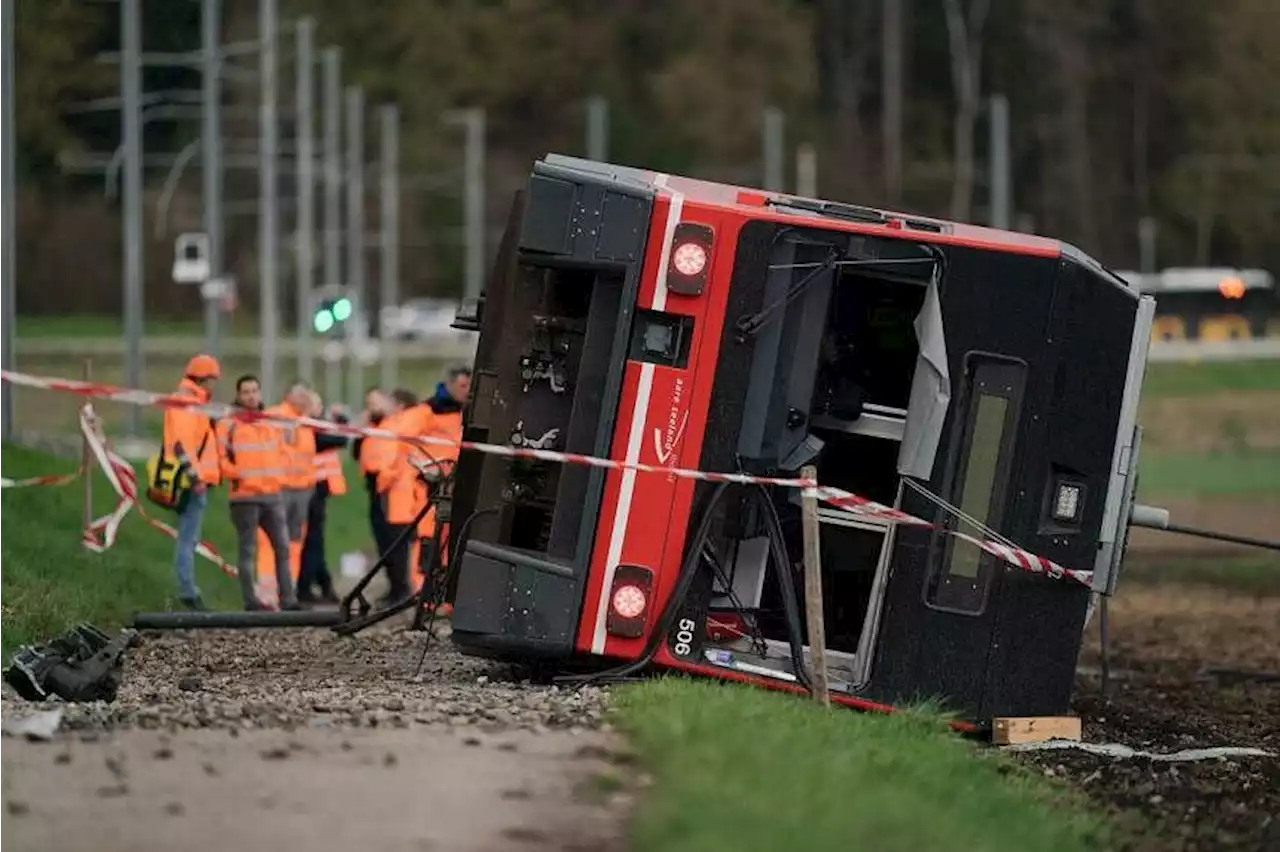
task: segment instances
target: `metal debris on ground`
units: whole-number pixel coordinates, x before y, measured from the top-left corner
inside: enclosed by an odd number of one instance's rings
[[[1056,749],[1078,749],[1097,755],[1121,759],[1140,758],[1162,762],[1180,762],[1210,760],[1234,757],[1274,757],[1275,753],[1259,748],[1230,746],[1207,748],[1186,749],[1169,753],[1159,753],[1136,749],[1117,743],[1092,743],[1070,740],[1057,739],[1039,742],[1012,744],[1003,748],[1014,751],[1036,751]]]
[[[130,630],[122,631],[114,638],[89,624],[82,624],[44,644],[21,647],[13,656],[3,675],[4,681],[26,700],[36,702],[55,696],[69,702],[114,701],[121,682],[123,657],[126,651],[136,643],[136,634]]]

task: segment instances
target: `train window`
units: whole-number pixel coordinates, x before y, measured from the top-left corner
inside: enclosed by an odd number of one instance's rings
[[[985,524],[989,517],[1000,457],[1000,450],[1009,404],[1008,398],[982,392],[978,396],[969,444],[967,464],[964,474],[959,507],[967,516]],[[977,577],[982,550],[961,540],[952,550],[948,572],[949,576]]]
[[[948,499],[968,520],[950,514],[945,525],[947,529],[981,537],[973,521],[997,530],[1001,523],[1012,463],[1026,368],[1024,363],[983,353],[969,353],[961,424],[952,443],[945,486]],[[983,612],[991,578],[999,568],[997,561],[972,543],[952,535],[940,535],[935,541],[933,570],[926,588],[926,602],[935,608],[973,615]]]

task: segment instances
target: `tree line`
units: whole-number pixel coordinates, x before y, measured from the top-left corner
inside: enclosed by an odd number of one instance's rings
[[[441,120],[450,108],[481,105],[487,109],[487,198],[491,227],[500,228],[509,196],[535,158],[549,151],[583,154],[586,97],[600,94],[610,102],[610,160],[753,185],[762,181],[761,114],[771,104],[785,111],[787,146],[808,142],[818,150],[818,188],[822,197],[978,222],[988,218],[987,105],[993,93],[1010,103],[1014,209],[1017,227],[1069,240],[1117,269],[1139,263],[1138,221],[1146,217],[1158,224],[1158,263],[1280,267],[1280,50],[1280,19],[1273,0],[1168,3],[1157,0],[579,0],[282,0],[281,114],[285,138],[291,133],[292,63],[287,21],[304,12],[318,19],[317,43],[342,45],[345,82],[364,86],[368,104],[396,101],[403,111],[402,161],[406,173],[402,293],[454,294],[460,290],[460,130]],[[93,58],[118,46],[117,7],[78,0],[18,0],[17,125],[20,181],[19,306],[24,312],[119,309],[119,201],[103,195],[103,177],[67,171],[66,152],[111,151],[119,141],[118,113],[76,111],[75,104],[116,93],[117,69]],[[227,173],[227,198],[244,210],[228,223],[228,257],[253,304],[256,175],[245,169]],[[146,50],[193,50],[199,47],[199,4],[144,0]],[[148,305],[161,312],[189,313],[192,297],[167,284],[172,235],[148,222]],[[256,137],[256,83],[239,77],[226,83],[228,148],[250,150]],[[149,152],[172,153],[199,134],[198,118],[148,124],[144,138]],[[181,184],[170,214],[176,231],[199,227],[199,176],[194,167]],[[256,0],[224,0],[226,40],[253,39],[256,28]],[[143,81],[148,92],[199,88],[198,69],[147,69]],[[367,152],[376,153],[376,117],[370,109]],[[164,170],[147,170],[152,201]],[[377,198],[370,195],[368,222],[376,228]]]

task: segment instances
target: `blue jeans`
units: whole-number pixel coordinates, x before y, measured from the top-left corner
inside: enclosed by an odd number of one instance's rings
[[[174,566],[178,584],[180,600],[192,600],[198,598],[200,594],[195,582],[194,567],[195,549],[200,540],[203,516],[208,503],[208,494],[207,490],[202,494],[190,493],[185,506],[178,519],[178,530]]]

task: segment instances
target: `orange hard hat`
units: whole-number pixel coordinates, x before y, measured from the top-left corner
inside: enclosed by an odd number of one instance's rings
[[[220,377],[220,367],[218,361],[212,356],[205,354],[198,354],[189,361],[185,370],[185,375],[193,379],[200,379],[211,378],[216,379]]]

